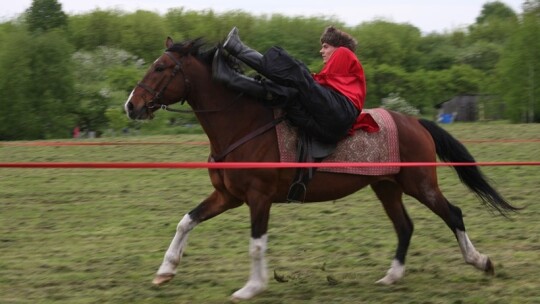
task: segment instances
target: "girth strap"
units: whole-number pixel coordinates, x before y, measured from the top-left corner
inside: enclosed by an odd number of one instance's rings
[[[219,162],[223,160],[226,156],[240,146],[254,138],[260,135],[273,128],[278,124],[285,120],[284,115],[275,119],[255,130],[240,139],[231,145],[219,154],[211,157],[211,161],[215,162]]]

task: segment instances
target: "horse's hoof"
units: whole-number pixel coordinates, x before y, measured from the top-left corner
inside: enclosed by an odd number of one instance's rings
[[[244,299],[237,298],[233,296],[230,297],[230,302],[233,303],[238,303],[242,301]]]
[[[248,283],[248,284],[231,295],[230,299],[232,302],[237,303],[244,300],[248,300],[259,294],[265,290],[267,286],[263,285],[253,284],[253,285]]]
[[[375,284],[384,285],[391,285],[395,283],[396,282],[387,276],[385,276],[385,277],[375,282]]]
[[[156,275],[152,282],[154,285],[159,286],[164,284],[168,282],[173,279],[175,275],[173,274],[158,274],[160,275]]]
[[[484,270],[485,274],[488,275],[493,276],[495,273],[493,264],[489,258],[487,258],[486,264]]]
[[[394,260],[390,269],[389,269],[384,277],[376,282],[376,284],[389,285],[391,285],[395,283],[401,279],[404,275],[405,270],[405,266],[400,263],[399,261],[395,260]]]
[[[233,294],[230,298],[230,302],[233,303],[240,303],[240,302],[249,300],[249,298],[245,298],[236,296]]]

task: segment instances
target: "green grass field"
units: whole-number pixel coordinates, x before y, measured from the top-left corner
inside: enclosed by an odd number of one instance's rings
[[[211,192],[207,171],[200,169],[89,169],[0,169],[0,303],[226,303],[231,293],[244,285],[249,275],[249,213],[244,205],[198,226],[190,235],[189,243],[175,279],[165,286],[154,288],[151,282],[180,219]],[[490,256],[495,266],[496,276],[489,277],[465,264],[453,235],[443,222],[425,207],[411,198],[404,201],[415,224],[415,231],[408,256],[406,276],[400,283],[390,287],[375,285],[375,281],[383,277],[391,262],[397,241],[391,224],[371,190],[367,189],[337,201],[313,204],[277,204],[272,209],[267,257],[270,274],[276,273],[288,281],[279,283],[271,277],[268,290],[250,303],[540,303],[540,204],[538,197],[540,169],[537,165],[516,167],[482,167],[483,171],[512,204],[526,208],[507,219],[490,212],[460,183],[453,170],[445,167],[439,169],[439,182],[447,198],[463,210],[469,235],[478,250]],[[0,144],[0,162],[121,161],[189,162],[206,160],[208,148],[204,134],[96,139],[91,141],[169,142],[177,144],[98,146],[31,146],[10,142]],[[478,161],[540,161],[540,125],[514,125],[498,123],[457,124],[444,127],[466,144]],[[518,142],[466,142],[481,139],[537,140]]]

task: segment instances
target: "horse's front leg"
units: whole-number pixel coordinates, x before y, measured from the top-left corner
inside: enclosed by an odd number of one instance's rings
[[[156,285],[160,285],[168,282],[175,276],[177,267],[181,259],[187,240],[189,232],[199,223],[191,217],[191,216],[188,212],[182,219],[177,226],[175,235],[167,250],[163,260],[152,283]]]
[[[265,258],[265,254],[267,247],[267,234],[271,202],[265,202],[261,203],[249,203],[251,219],[251,238],[249,252],[251,259],[251,270],[248,282],[239,290],[234,293],[231,298],[233,301],[249,299],[260,293],[266,289],[268,281],[267,267]]]
[[[168,282],[175,276],[177,267],[181,259],[184,250],[186,246],[189,232],[197,225],[204,221],[220,214],[223,212],[232,208],[240,206],[242,203],[235,199],[229,198],[216,191],[194,209],[184,216],[177,226],[175,235],[172,240],[165,254],[162,264],[161,264],[153,281],[153,284],[160,285]]]

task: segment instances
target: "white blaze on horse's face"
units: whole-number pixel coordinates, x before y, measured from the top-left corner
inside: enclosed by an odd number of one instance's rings
[[[135,90],[134,88],[130,94],[124,106],[125,112],[128,117],[129,118],[130,118],[129,115],[129,110],[128,105],[130,102],[130,101],[134,94]]]

